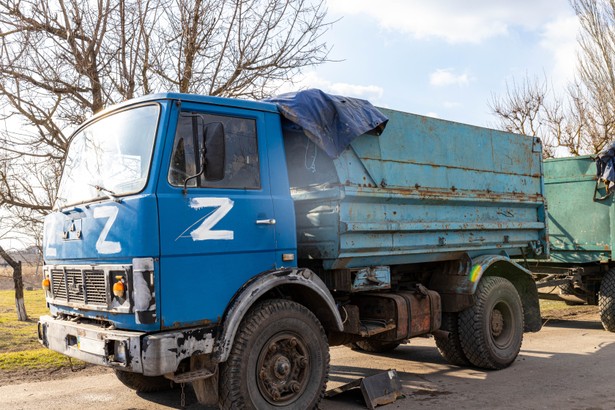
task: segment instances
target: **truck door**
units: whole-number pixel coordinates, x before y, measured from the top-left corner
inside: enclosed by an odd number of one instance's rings
[[[232,296],[251,276],[275,267],[275,219],[269,183],[266,140],[263,136],[265,116],[259,112],[237,109],[213,107],[182,102],[177,118],[177,127],[171,126],[168,137],[172,144],[167,144],[167,172],[162,171],[159,183],[159,198],[161,241],[161,296],[162,328],[204,324],[218,321]],[[208,180],[205,173],[199,174],[203,166],[203,135],[212,125],[221,126],[224,132],[224,174]]]

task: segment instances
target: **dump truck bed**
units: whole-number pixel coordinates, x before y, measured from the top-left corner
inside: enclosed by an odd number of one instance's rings
[[[545,186],[549,218],[549,229],[551,245],[551,260],[555,262],[574,263],[574,264],[607,261],[612,258],[613,240],[613,196],[600,200],[605,195],[604,191],[596,191],[596,165],[593,159],[587,156],[545,160],[544,164]]]
[[[540,139],[395,111],[381,109],[390,120],[381,136],[361,134],[335,160],[329,157],[301,134],[296,132],[286,132],[285,137],[289,174],[297,221],[299,259],[320,260],[325,269],[334,269],[381,265],[393,265],[457,259],[464,254],[502,253],[535,257],[547,250]]]

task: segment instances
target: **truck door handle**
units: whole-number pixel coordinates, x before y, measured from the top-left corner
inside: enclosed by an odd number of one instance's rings
[[[276,224],[276,220],[274,219],[264,219],[260,220],[256,220],[256,224],[261,225],[274,225]]]

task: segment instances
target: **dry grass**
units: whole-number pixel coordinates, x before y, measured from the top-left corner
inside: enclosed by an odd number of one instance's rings
[[[29,321],[18,321],[15,306],[14,290],[0,290],[0,371],[15,371],[27,369],[52,369],[70,366],[68,359],[64,356],[42,347],[38,341],[37,332],[37,323],[38,317],[48,312],[43,290],[24,291],[24,300]]]

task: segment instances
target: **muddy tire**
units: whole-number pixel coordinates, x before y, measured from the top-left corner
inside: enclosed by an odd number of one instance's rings
[[[220,409],[315,409],[324,396],[329,368],[329,348],[324,330],[316,317],[307,308],[293,301],[275,299],[262,302],[253,307],[240,324],[231,352],[227,361],[220,366]]]
[[[522,343],[524,326],[522,305],[519,295],[511,282],[504,278],[487,276],[482,278],[475,293],[475,305],[461,312],[459,316],[459,333],[462,349],[470,363],[478,367],[488,369],[500,369],[508,367],[516,359]]]
[[[389,342],[373,340],[361,340],[353,343],[353,349],[359,350],[372,353],[384,353],[389,352],[397,348],[401,343],[399,342]]]
[[[604,276],[601,281],[598,299],[598,303],[601,322],[605,330],[612,332],[615,332],[615,269],[610,269]]]
[[[125,371],[115,370],[115,374],[119,381],[129,388],[138,392],[148,393],[162,391],[171,390],[174,386],[172,381],[162,376],[145,376],[141,374]]]
[[[448,312],[442,312],[442,323],[440,329],[448,332],[448,336],[436,334],[434,337],[436,345],[442,357],[450,364],[460,366],[467,366],[471,364],[463,351],[459,336],[458,317],[458,313]]]

